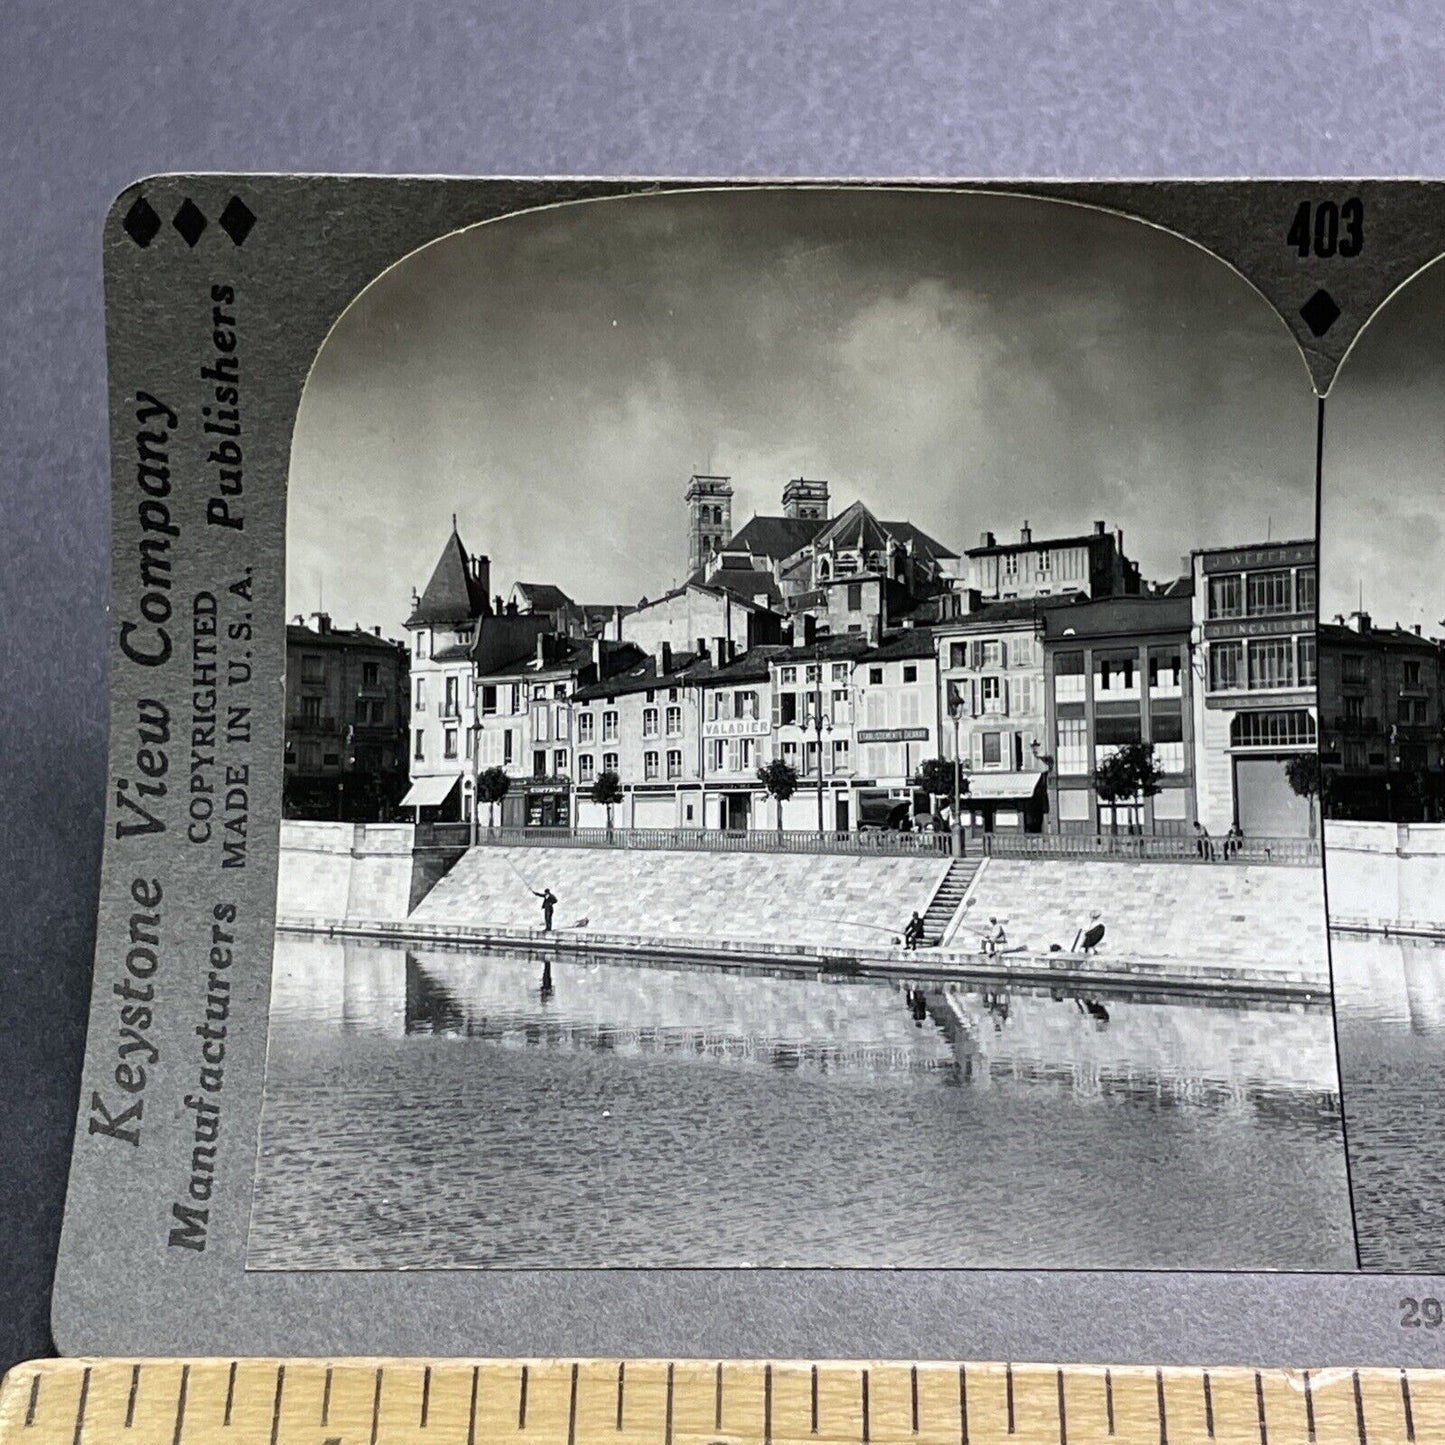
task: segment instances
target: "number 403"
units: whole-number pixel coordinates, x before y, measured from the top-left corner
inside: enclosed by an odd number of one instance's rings
[[[1300,202],[1286,236],[1286,243],[1294,247],[1300,258],[1313,256],[1327,259],[1336,256],[1351,258],[1360,254],[1363,243],[1363,203],[1357,196],[1340,203],[1330,200]]]

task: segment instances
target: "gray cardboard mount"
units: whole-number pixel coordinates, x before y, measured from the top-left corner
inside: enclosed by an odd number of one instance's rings
[[[246,1274],[243,1264],[264,1063],[278,830],[283,697],[285,493],[292,425],[310,364],[336,318],[368,281],[415,248],[456,229],[530,207],[729,182],[459,180],[197,175],[155,177],[130,188],[115,202],[104,230],[114,514],[113,642],[147,610],[139,563],[145,506],[162,499],[175,526],[168,593],[177,652],[157,661],[155,618],[113,656],[110,778],[94,1002],[52,1321],[62,1351],[101,1354],[593,1354],[883,1356],[1241,1363],[1436,1363],[1441,1349],[1434,1335],[1399,1330],[1399,1296],[1440,1291],[1431,1282],[1372,1276],[961,1271],[610,1271]],[[989,189],[1104,207],[1177,232],[1229,262],[1272,303],[1296,337],[1317,392],[1324,393],[1350,343],[1381,302],[1442,250],[1445,187],[1417,182],[1315,182],[926,183],[930,189]],[[188,846],[181,828],[120,838],[116,825],[140,817],[119,801],[118,779],[139,780],[149,698],[184,718],[191,694],[192,598],[213,594],[222,627],[245,619],[255,630],[231,700],[251,708],[250,743],[231,750],[234,766],[246,764],[247,866],[223,870],[220,849]],[[203,1015],[212,910],[236,906],[218,1181],[204,1253],[165,1246],[171,1210],[189,1172],[192,1118],[180,1102],[201,1059],[193,1028]],[[115,983],[137,903],[161,914],[159,954],[166,962],[154,1033],[166,1061],[145,1082],[143,1129],[134,1145],[94,1127],[96,1091],[117,1111]],[[198,428],[198,365],[210,364],[215,287],[238,316],[246,426],[244,529],[206,524],[214,493]],[[1301,199],[1361,197],[1370,241],[1355,259],[1301,260],[1285,233]],[[169,493],[162,498],[137,483],[137,431],[161,425],[145,397],[162,398],[189,420],[167,431]],[[1326,287],[1342,313],[1323,338],[1314,337],[1299,308]],[[233,195],[257,218],[243,245],[233,244],[216,222]],[[164,223],[143,247],[122,226],[140,197]],[[189,200],[211,223],[191,246],[168,222]]]

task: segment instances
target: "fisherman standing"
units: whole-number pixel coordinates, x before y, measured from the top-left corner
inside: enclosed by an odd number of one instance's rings
[[[544,920],[544,931],[552,932],[553,915],[557,900],[549,888],[545,888],[540,892],[533,890],[534,896],[538,897],[541,901]]]

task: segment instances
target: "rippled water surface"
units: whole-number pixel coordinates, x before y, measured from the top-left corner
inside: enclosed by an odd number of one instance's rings
[[[1059,1266],[1344,1269],[1354,1264],[1329,1014],[1325,1009],[1215,1007],[1203,1003],[927,988],[916,1000],[894,981],[828,980],[682,965],[558,960],[546,989],[539,960],[487,953],[382,947],[278,934],[260,1159],[249,1235],[252,1269],[671,1266]]]
[[[1445,1273],[1445,947],[1335,937],[1331,944],[1339,1019],[1340,1065],[1361,1255],[1364,1268]]]

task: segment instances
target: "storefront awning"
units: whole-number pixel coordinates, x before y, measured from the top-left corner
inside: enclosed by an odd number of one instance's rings
[[[1022,802],[1032,799],[1044,782],[1047,775],[1041,772],[995,772],[969,775],[967,792],[962,801],[963,807],[975,802]]]
[[[438,806],[444,802],[460,781],[461,773],[451,775],[442,775],[418,778],[413,783],[400,804],[404,807],[427,807]]]

